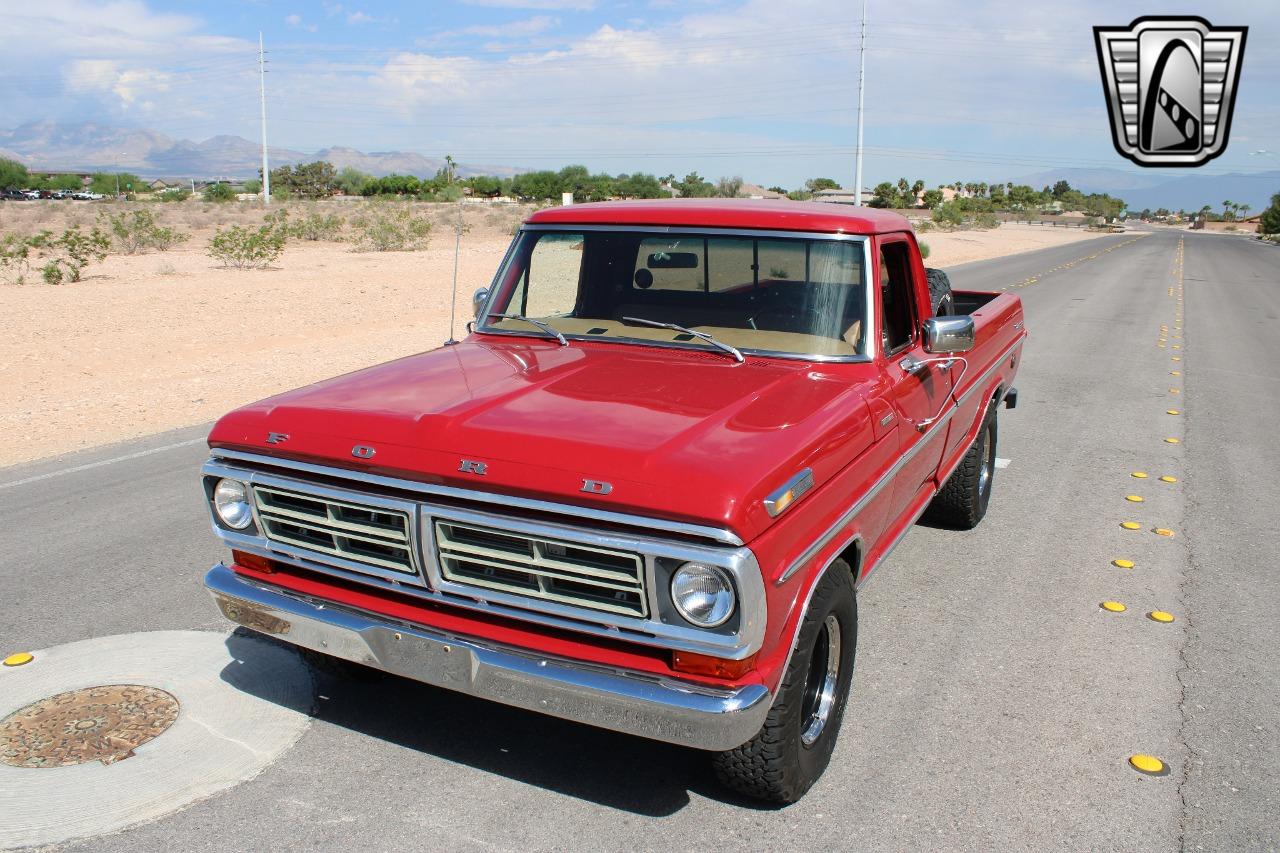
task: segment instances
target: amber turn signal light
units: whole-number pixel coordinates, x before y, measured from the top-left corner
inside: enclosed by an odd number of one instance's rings
[[[232,553],[233,562],[242,567],[255,571],[263,573],[274,573],[275,570],[270,560],[260,556],[237,550],[233,550]]]
[[[730,679],[740,678],[754,668],[755,655],[742,660],[730,660],[682,651],[673,652],[672,668],[676,671],[696,675]]]

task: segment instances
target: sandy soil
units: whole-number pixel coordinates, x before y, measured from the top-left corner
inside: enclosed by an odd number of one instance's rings
[[[0,432],[9,438],[0,447],[0,467],[212,420],[237,405],[347,371],[438,346],[448,335],[450,282],[453,271],[453,234],[438,228],[427,251],[409,253],[355,253],[340,243],[291,243],[275,269],[251,272],[220,268],[203,253],[208,229],[196,227],[190,240],[178,250],[132,256],[113,255],[89,268],[82,283],[57,287],[0,285]],[[1006,225],[996,231],[922,235],[932,248],[929,265],[944,266],[1064,243],[1093,236],[1076,230]],[[469,316],[470,292],[487,285],[509,242],[510,222],[478,212],[462,242],[458,279],[458,335]]]

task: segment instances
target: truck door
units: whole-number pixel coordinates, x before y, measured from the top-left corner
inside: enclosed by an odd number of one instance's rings
[[[936,420],[922,432],[917,426],[938,416],[947,404],[951,390],[951,374],[935,364],[919,365],[931,356],[923,350],[921,326],[928,313],[923,283],[915,281],[912,244],[905,234],[894,234],[879,239],[878,265],[879,281],[877,304],[880,320],[880,346],[888,381],[887,399],[899,423],[900,453],[907,459],[894,482],[896,513],[907,512],[924,488],[929,487],[941,460],[949,424]]]

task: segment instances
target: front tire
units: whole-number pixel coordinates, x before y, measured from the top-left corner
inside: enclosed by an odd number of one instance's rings
[[[855,653],[857,626],[856,601],[852,571],[846,562],[837,559],[822,576],[802,620],[798,641],[773,705],[761,730],[747,743],[714,756],[715,773],[723,784],[747,796],[786,804],[799,800],[825,771],[834,750],[851,683]]]

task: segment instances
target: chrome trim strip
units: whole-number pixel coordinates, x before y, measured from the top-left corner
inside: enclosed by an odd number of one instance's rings
[[[415,564],[422,568],[421,576],[388,571],[270,540],[260,535],[225,530],[214,524],[214,531],[229,547],[293,564],[308,570],[434,602],[591,635],[737,660],[747,658],[762,647],[767,619],[764,581],[754,554],[744,546],[732,549],[645,536],[603,531],[443,506],[425,502],[408,506],[415,537]],[[623,615],[451,582],[441,575],[433,537],[421,533],[436,519],[454,520],[644,555],[649,618]],[[710,563],[727,571],[737,587],[739,609],[736,628],[725,628],[723,633],[662,620],[655,562],[658,558],[676,563],[691,561]],[[228,465],[212,459],[202,469],[203,476],[236,478],[250,484],[264,482],[303,492],[311,490],[341,499],[369,502],[370,496]]]
[[[753,684],[731,689],[717,689],[647,674],[547,656],[438,632],[424,627],[307,598],[288,591],[249,581],[219,564],[205,576],[204,584],[225,617],[236,623],[293,644],[454,691],[590,725],[700,749],[721,750],[734,748],[757,734],[769,710],[772,697],[765,686]]]
[[[914,513],[906,526],[896,535],[894,539],[882,554],[869,564],[866,571],[862,573],[856,583],[856,588],[860,590],[878,567],[884,563],[896,548],[907,536],[913,529],[917,521],[927,510],[931,501],[925,501],[919,509]]]
[[[922,438],[905,454],[844,513],[790,564],[774,584],[781,585],[787,581],[804,565],[826,547],[854,518],[880,491],[922,447],[925,443]],[[959,399],[930,429],[926,436],[930,435],[947,424],[962,404],[970,398],[1003,363],[1003,359],[1023,342],[1023,338],[1019,337],[1001,353],[990,368],[983,373]]]
[[[810,491],[814,485],[814,481],[812,469],[806,468],[796,474],[762,500],[763,506],[771,517],[776,517],[797,503],[801,497]],[[791,499],[780,507],[777,503],[789,493],[793,493]]]
[[[943,415],[931,429],[904,454],[860,497],[820,536],[811,543],[787,568],[774,583],[780,586],[789,580],[793,575],[827,546],[879,493],[925,445],[928,439],[949,422],[955,410],[952,410]]]
[[[798,645],[799,637],[805,615],[808,611],[813,597],[825,574],[835,562],[835,557],[823,567],[810,587],[801,606],[789,650],[780,672],[780,680],[785,679],[790,664]],[[840,550],[841,554],[849,545],[862,542],[862,537],[860,533],[855,533],[847,543]],[[855,578],[855,591],[857,586],[857,578]]]
[[[429,484],[346,469],[325,466],[247,452],[213,447],[209,453],[216,458],[287,469],[405,491],[553,514],[649,530],[655,530],[698,538],[734,546],[744,545],[743,540],[728,529],[616,512],[574,505],[559,504],[538,500]]]

